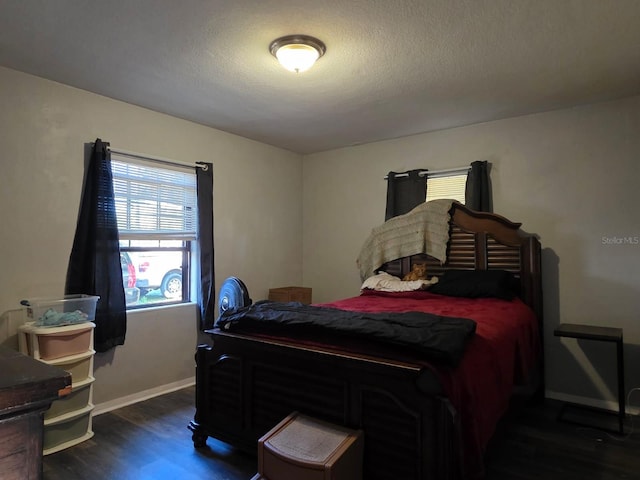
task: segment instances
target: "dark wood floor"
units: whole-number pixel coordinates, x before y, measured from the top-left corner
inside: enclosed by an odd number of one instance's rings
[[[256,471],[256,457],[233,450],[223,443],[208,438],[208,448],[195,451],[187,425],[194,415],[195,388],[191,387],[98,416],[93,419],[94,438],[73,447],[44,458],[44,480],[121,480],[199,480],[203,479],[228,480],[249,480]],[[557,422],[556,417],[559,407],[557,402],[548,401],[543,405],[527,407],[501,428],[487,456],[488,480],[587,480],[640,479],[640,432],[622,438],[593,429]],[[640,418],[634,420],[640,431]]]
[[[195,387],[190,387],[100,415],[93,418],[93,438],[78,445],[44,457],[44,480],[248,480],[255,474],[257,461],[253,456],[237,452],[225,444],[209,438],[207,442],[208,449],[195,450],[187,426],[194,414]]]
[[[559,402],[546,400],[544,405],[528,406],[517,415],[502,424],[487,455],[488,480],[599,480],[628,479],[640,480],[640,432],[633,433],[632,429],[635,423],[640,430],[640,419],[628,417],[625,435],[613,434],[606,431],[557,421],[557,416],[562,406]],[[616,416],[612,414],[610,422],[602,422],[600,418],[594,418],[592,412],[572,417],[588,424],[608,424],[615,429],[616,425]]]

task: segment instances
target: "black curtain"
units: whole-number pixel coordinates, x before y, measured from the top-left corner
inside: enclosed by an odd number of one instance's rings
[[[427,169],[418,169],[400,173],[389,172],[388,176],[387,195],[387,202],[386,206],[385,221],[391,218],[408,212],[421,203],[425,202],[426,198],[427,184],[427,175],[420,175],[420,171],[426,173]]]
[[[104,352],[118,345],[124,344],[126,331],[126,308],[120,256],[117,222],[112,177],[110,153],[108,149],[109,143],[97,139],[94,144],[89,164],[85,174],[85,179],[77,227],[68,267],[65,291],[68,294],[86,294],[99,296],[95,318],[94,347],[97,352]]]
[[[470,170],[467,177],[465,192],[465,205],[470,208],[477,211],[492,212],[492,198],[488,171],[489,167],[487,161],[475,161],[471,163]]]
[[[213,167],[211,163],[198,163],[206,168],[196,167],[197,193],[198,217],[198,231],[200,256],[199,260],[200,280],[199,305],[201,330],[212,328],[215,318],[215,289],[214,266],[213,223]]]

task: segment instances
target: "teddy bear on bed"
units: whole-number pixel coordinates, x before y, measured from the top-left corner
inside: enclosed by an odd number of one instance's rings
[[[412,266],[412,270],[403,277],[403,281],[427,280],[427,267],[426,263],[414,263]]]

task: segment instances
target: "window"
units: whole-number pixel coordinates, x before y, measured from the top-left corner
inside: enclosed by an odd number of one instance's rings
[[[458,170],[438,173],[429,173],[427,179],[427,190],[426,201],[441,199],[453,199],[465,204],[465,192],[467,176],[467,168]]]
[[[193,169],[159,167],[141,159],[112,154],[112,171],[120,245],[123,281],[128,309],[191,301],[189,285],[192,251],[195,246],[197,225],[196,178]]]

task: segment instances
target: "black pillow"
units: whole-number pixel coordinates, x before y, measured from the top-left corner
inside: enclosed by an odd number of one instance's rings
[[[515,287],[516,282],[512,273],[504,270],[448,270],[439,279],[438,283],[431,286],[428,290],[434,293],[456,297],[479,298],[490,297],[511,300],[515,297]]]

